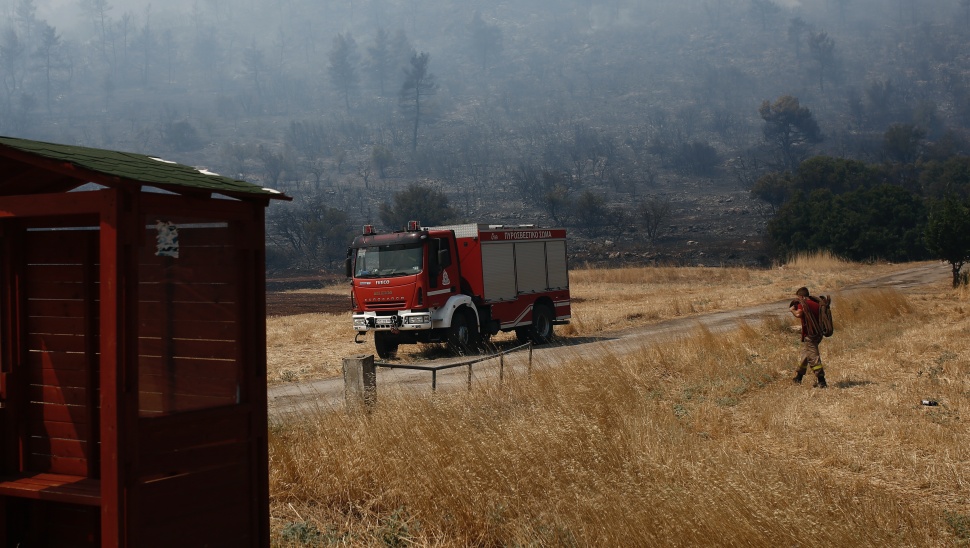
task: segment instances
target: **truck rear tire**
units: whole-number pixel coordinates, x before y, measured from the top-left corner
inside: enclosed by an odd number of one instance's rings
[[[478,343],[477,331],[475,323],[470,314],[464,311],[457,311],[453,316],[451,325],[448,335],[448,345],[452,352],[461,355],[465,355],[475,348]]]
[[[395,357],[399,346],[392,333],[384,331],[374,331],[374,341],[376,353],[380,359],[387,359]]]
[[[532,323],[529,330],[529,337],[534,344],[544,344],[549,342],[553,337],[553,311],[547,304],[537,304],[533,306]]]

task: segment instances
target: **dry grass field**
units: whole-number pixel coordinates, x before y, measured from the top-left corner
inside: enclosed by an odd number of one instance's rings
[[[848,264],[823,254],[798,258],[790,263],[770,270],[753,270],[741,268],[692,267],[599,269],[581,268],[570,271],[573,318],[570,325],[557,327],[557,334],[569,337],[582,336],[655,323],[662,320],[752,305],[790,297],[797,288],[804,285],[827,292],[836,291],[850,284],[907,267],[907,265],[876,265]],[[365,336],[363,344],[355,344],[350,315],[348,284],[340,284],[321,289],[290,291],[287,294],[302,294],[311,300],[317,294],[337,295],[347,300],[347,310],[341,313],[312,313],[271,317],[267,321],[268,379],[270,384],[340,376],[343,357],[374,352],[372,336]],[[399,352],[400,360],[409,361],[420,360],[427,349],[415,345],[402,345]],[[501,334],[494,338],[499,341],[515,336]]]
[[[647,340],[631,354],[572,359],[551,368],[538,363],[530,376],[516,374],[503,383],[480,383],[470,392],[421,396],[385,392],[371,414],[325,411],[271,425],[271,516],[277,546],[970,546],[970,435],[965,414],[970,403],[970,292],[940,285],[902,293],[887,289],[855,291],[834,303],[837,333],[821,345],[830,387],[823,390],[790,383],[798,342],[788,321],[775,320],[717,335],[701,330],[669,340]],[[787,298],[800,284],[825,292],[908,265],[857,265],[814,256],[772,270],[647,268],[573,271],[574,322],[559,333],[574,336],[691,314]],[[298,346],[288,369],[307,376],[331,374],[336,365],[319,365],[320,349],[345,337],[281,320],[271,321],[271,349],[278,361],[289,344]],[[347,325],[344,315],[320,323]]]

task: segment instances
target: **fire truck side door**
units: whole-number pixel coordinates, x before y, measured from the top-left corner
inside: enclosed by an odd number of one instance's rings
[[[457,287],[460,281],[457,263],[454,259],[457,251],[454,247],[454,240],[450,238],[436,238],[432,247],[433,254],[430,258],[432,265],[430,269],[430,286],[433,290],[428,293],[432,299],[430,305],[435,306],[442,306],[451,294],[457,292]]]

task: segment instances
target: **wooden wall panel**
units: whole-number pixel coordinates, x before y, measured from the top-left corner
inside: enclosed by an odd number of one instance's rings
[[[208,283],[179,281],[168,283],[162,281],[142,283],[139,287],[139,299],[143,302],[165,302],[169,300],[183,304],[193,303],[206,304],[212,303],[217,304],[225,304],[234,303],[238,288],[227,283],[221,282],[212,282]]]
[[[214,360],[234,360],[238,352],[238,343],[234,340],[159,339],[143,338],[139,340],[139,352],[141,356],[153,357],[192,358]]]
[[[75,334],[83,332],[85,325],[85,318],[82,316],[71,317],[59,316],[32,316],[27,318],[26,324],[28,332],[34,334]]]
[[[27,357],[27,365],[29,370],[40,372],[44,370],[48,370],[57,372],[66,371],[80,371],[85,373],[89,373],[89,366],[90,358],[84,354],[43,352],[30,352]]]
[[[237,305],[233,303],[194,303],[190,305],[171,306],[158,302],[139,302],[138,313],[141,325],[155,325],[161,327],[168,328],[179,322],[186,321],[229,322],[235,321]],[[172,303],[178,305],[182,303]]]
[[[25,472],[45,472],[83,476],[97,476],[97,414],[98,392],[96,380],[97,364],[98,254],[97,231],[58,230],[54,231],[28,231],[25,235],[25,276],[24,293],[26,360],[26,389],[23,450]]]
[[[235,321],[205,321],[194,318],[173,322],[169,325],[163,325],[163,322],[146,319],[139,324],[139,336],[143,338],[156,339],[165,336],[171,336],[177,339],[225,340],[235,340],[239,329],[239,323]]]
[[[50,473],[62,474],[71,476],[86,477],[90,477],[95,473],[91,468],[89,459],[81,458],[66,457],[57,455],[48,455],[41,453],[27,453],[25,460],[25,465],[30,470],[34,472],[41,472],[50,471]]]
[[[139,429],[142,435],[137,461],[139,466],[134,496],[140,503],[135,525],[139,535],[138,546],[179,546],[190,545],[229,546],[256,546],[255,529],[251,517],[258,502],[254,497],[254,478],[252,472],[252,448],[254,433],[249,418],[251,407],[244,405],[139,419]],[[179,523],[179,528],[165,527],[165,523]]]
[[[253,525],[249,519],[252,509],[252,482],[247,461],[237,461],[228,465],[144,482],[137,487],[139,500],[143,501],[135,526],[139,536],[138,546],[243,546],[253,546]],[[179,527],[170,527],[171,523],[177,523]]]
[[[139,412],[142,417],[162,415],[213,407],[234,405],[240,402],[242,385],[240,329],[239,274],[234,266],[239,252],[233,247],[234,237],[228,226],[201,227],[177,224],[179,240],[178,257],[155,256],[154,227],[149,227],[139,253],[139,277],[138,296]]]
[[[180,373],[177,369],[174,375],[140,375],[141,391],[148,393],[157,393],[161,394],[172,393],[178,396],[182,395],[189,396],[206,396],[223,399],[229,404],[236,403],[237,390],[234,385],[225,382],[225,377],[191,377]]]
[[[47,423],[71,423],[81,425],[89,425],[95,423],[91,419],[90,414],[82,412],[76,408],[63,405],[52,405],[36,402],[28,408],[27,419],[28,423],[36,426],[40,426]]]

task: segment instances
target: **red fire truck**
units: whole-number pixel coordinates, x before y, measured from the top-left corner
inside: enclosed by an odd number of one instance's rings
[[[543,344],[553,337],[553,325],[569,323],[570,306],[565,229],[538,228],[532,225],[504,225],[470,224],[424,228],[413,220],[404,231],[377,234],[371,226],[365,226],[348,251],[347,276],[352,278],[353,323],[358,343],[363,334],[373,330],[376,353],[383,359],[394,356],[400,344],[445,342],[456,352],[464,354],[500,331],[514,331],[520,340]]]

